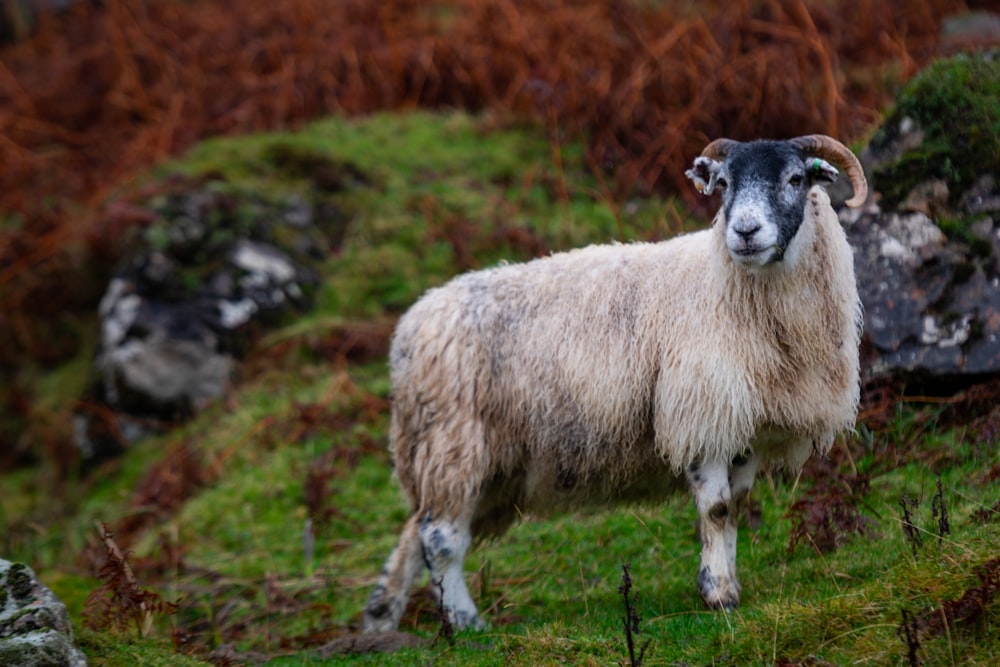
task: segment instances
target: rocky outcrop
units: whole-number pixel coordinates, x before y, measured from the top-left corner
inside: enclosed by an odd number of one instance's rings
[[[873,354],[865,370],[868,379],[894,375],[906,380],[923,381],[935,378],[948,381],[1000,372],[1000,279],[995,258],[1000,257],[1000,236],[992,220],[980,224],[978,234],[989,255],[977,255],[970,244],[951,240],[925,213],[918,211],[897,211],[884,213],[875,209],[848,221],[848,234],[854,250],[859,292],[864,304],[865,334]]]
[[[994,54],[962,55],[935,64],[903,90],[896,109],[874,136],[862,157],[874,194],[866,208],[840,213],[854,251],[859,290],[865,309],[865,335],[870,347],[865,371],[868,379],[892,376],[909,382],[946,389],[968,380],[1000,372],[1000,74],[1000,62]]]
[[[87,663],[86,657],[74,644],[73,633],[66,608],[47,587],[38,581],[33,571],[26,565],[0,559],[0,665],[24,667],[85,667]]]
[[[150,432],[156,432],[185,419],[224,395],[238,369],[240,358],[262,332],[307,310],[319,278],[315,267],[341,244],[348,217],[333,198],[344,189],[366,183],[362,175],[348,166],[339,166],[321,157],[276,147],[270,156],[278,169],[297,178],[313,177],[312,188],[299,195],[285,192],[271,200],[252,192],[237,191],[218,176],[200,182],[181,178],[170,183],[168,192],[153,198],[145,207],[150,213],[144,231],[110,282],[99,306],[100,328],[93,387],[77,415],[74,427],[76,442],[85,458],[104,458]]]

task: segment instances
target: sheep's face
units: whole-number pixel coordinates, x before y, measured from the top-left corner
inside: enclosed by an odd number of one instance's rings
[[[710,194],[715,189],[722,190],[722,206],[725,222],[725,241],[733,262],[750,269],[767,267],[791,260],[790,249],[802,223],[808,189],[816,182],[830,182],[836,179],[838,170],[824,160],[805,156],[795,147],[786,142],[758,141],[734,146],[722,163],[707,157],[696,158],[693,169],[688,174],[703,193]]]

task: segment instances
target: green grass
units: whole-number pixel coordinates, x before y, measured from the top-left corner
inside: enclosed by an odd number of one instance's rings
[[[968,462],[940,471],[952,520],[952,534],[937,542],[929,501],[939,475],[920,463],[910,463],[877,478],[866,500],[877,523],[874,536],[853,538],[836,553],[821,555],[804,548],[787,553],[791,521],[784,516],[795,497],[791,482],[762,479],[755,492],[765,519],[760,530],[742,529],[739,544],[744,606],[730,615],[703,611],[693,583],[698,561],[693,509],[684,497],[658,508],[637,508],[519,523],[502,539],[477,547],[467,562],[470,585],[482,607],[492,609],[493,628],[485,633],[462,633],[452,647],[440,640],[433,647],[320,661],[304,649],[275,661],[278,665],[365,664],[613,664],[626,658],[618,588],[622,563],[630,563],[645,637],[652,639],[645,664],[773,664],[779,660],[821,659],[831,664],[905,664],[905,647],[896,634],[903,608],[916,613],[957,597],[976,582],[974,567],[999,555],[1000,530],[996,521],[983,525],[971,520],[973,512],[998,501],[1000,491],[981,481],[981,471],[997,461],[994,453],[977,462],[974,448],[952,439],[949,444]],[[367,454],[330,485],[336,515],[318,531],[314,566],[305,563],[301,539],[306,512],[302,488],[309,463],[333,447],[351,447],[364,429],[320,435],[289,443],[275,442],[269,430],[255,428],[270,416],[282,421],[297,402],[323,400],[333,380],[319,375],[312,385],[276,398],[275,377],[242,388],[238,410],[201,417],[182,437],[195,437],[209,448],[235,449],[219,482],[197,495],[160,530],[185,548],[184,562],[195,570],[158,583],[167,598],[181,597],[177,624],[218,623],[214,641],[280,654],[280,637],[304,639],[321,631],[341,633],[354,627],[382,560],[392,547],[406,513],[383,452]],[[1000,655],[996,634],[997,604],[994,600],[985,623],[925,642],[921,654],[928,664],[989,664]],[[899,526],[899,494],[923,498],[914,521],[928,533],[915,557]],[[348,401],[385,390],[375,367],[358,374]],[[407,618],[407,630],[432,639],[439,627],[428,615]],[[95,653],[115,665],[122,647],[94,644]],[[152,536],[139,547],[139,556],[155,556],[163,540]],[[267,599],[260,590],[268,584],[290,600]],[[366,427],[381,437],[386,423],[380,417]],[[82,580],[57,580],[54,587],[81,586]],[[931,437],[942,447],[959,433]],[[255,632],[226,634],[252,622]]]
[[[983,473],[1000,462],[996,443],[976,443],[965,430],[940,428],[908,406],[881,432],[868,432],[855,466],[874,474],[863,512],[875,523],[870,535],[852,537],[836,551],[822,555],[804,546],[788,551],[793,522],[788,509],[814,482],[762,477],[754,493],[764,519],[759,529],[741,528],[738,547],[744,605],[730,614],[703,611],[695,586],[699,554],[693,507],[685,496],[657,508],[641,507],[520,522],[503,538],[477,547],[466,563],[470,588],[493,626],[432,643],[440,627],[419,590],[414,594],[421,611],[406,614],[403,629],[427,639],[428,646],[393,653],[317,658],[318,645],[357,629],[363,604],[408,512],[393,479],[386,447],[388,383],[384,359],[348,365],[325,357],[322,343],[342,327],[389,319],[425,290],[464,268],[450,225],[460,225],[474,266],[531,256],[524,246],[502,240],[505,228],[524,227],[549,249],[600,241],[658,238],[699,223],[679,217],[674,202],[647,200],[611,207],[586,169],[578,146],[562,146],[564,171],[553,168],[551,147],[541,131],[460,115],[381,115],[357,122],[330,119],[295,133],[209,141],[157,174],[221,175],[229,187],[270,197],[311,196],[307,180],[274,175],[274,146],[290,154],[353,164],[371,179],[368,185],[336,195],[352,217],[342,248],[325,260],[316,311],[266,337],[249,374],[229,398],[169,435],[140,443],[116,461],[66,484],[54,499],[43,478],[23,473],[3,480],[0,520],[20,527],[4,557],[28,561],[66,603],[92,665],[208,665],[208,651],[223,645],[272,655],[274,665],[628,665],[619,590],[622,564],[630,564],[648,665],[907,664],[906,647],[897,634],[903,609],[918,615],[978,585],[975,568],[1000,554],[1000,521],[975,521],[974,513],[999,501],[1000,488]],[[141,638],[133,627],[114,632],[82,629],[85,599],[99,584],[78,558],[97,542],[95,520],[114,525],[136,515],[152,518],[130,543],[140,583],[180,606],[175,616],[158,616],[151,635]],[[985,665],[1000,662],[999,603],[994,599],[980,621],[922,641],[923,664]],[[149,471],[185,451],[194,452],[205,481],[170,510],[134,504],[151,483]],[[914,522],[927,533],[915,556],[901,529],[899,500],[902,495],[920,499]],[[939,477],[943,484],[953,532],[939,542],[929,507]],[[309,475],[321,478],[319,500],[306,501]],[[311,553],[303,544],[311,511],[315,545]],[[172,641],[182,637],[179,650],[201,656],[182,659]]]

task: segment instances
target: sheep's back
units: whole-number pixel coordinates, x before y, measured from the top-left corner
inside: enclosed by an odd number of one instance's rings
[[[517,491],[525,504],[549,505],[559,499],[570,505],[625,493],[633,481],[635,496],[648,495],[639,487],[656,486],[643,477],[668,471],[653,446],[653,405],[663,331],[662,312],[680,308],[685,296],[699,293],[698,278],[677,267],[693,265],[692,256],[705,254],[707,231],[664,243],[594,246],[535,261],[466,274],[428,293],[400,319],[390,355],[393,390],[393,440],[398,474],[417,505],[431,490],[419,488],[423,480],[445,474],[441,461],[493,477],[523,479]]]

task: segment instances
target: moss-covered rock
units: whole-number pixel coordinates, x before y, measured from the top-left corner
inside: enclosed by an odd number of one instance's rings
[[[925,382],[936,391],[948,386],[945,378],[959,381],[1000,371],[1000,255],[1000,81],[1000,53],[961,54],[934,63],[905,86],[896,105],[862,156],[874,190],[882,194],[878,208],[866,209],[849,227],[860,293],[865,309],[865,331],[873,352],[866,369],[869,376],[898,375],[913,385]]]
[[[29,568],[25,565],[21,563],[13,563],[7,571],[5,590],[9,592],[15,600],[22,601],[27,599],[32,595],[33,583]]]
[[[867,151],[867,160],[875,189],[882,194],[882,208],[894,208],[912,195],[924,201],[938,199],[940,204],[964,215],[969,214],[966,193],[975,189],[992,189],[987,181],[992,180],[993,191],[1000,179],[1000,52],[962,54],[935,62],[906,85],[886,121],[873,137]]]
[[[85,656],[74,645],[73,634],[66,608],[49,589],[38,581],[30,568],[22,563],[14,563],[0,559],[0,665],[16,665],[20,667],[84,667],[87,663]]]
[[[77,414],[74,432],[77,446],[89,462],[119,453],[122,446],[188,417],[223,396],[231,384],[240,359],[261,333],[298,317],[311,308],[323,262],[337,252],[355,215],[351,202],[355,192],[372,184],[368,176],[349,162],[275,138],[250,160],[236,165],[252,177],[235,178],[211,169],[188,175],[173,173],[152,188],[157,194],[140,198],[134,205],[147,222],[116,271],[99,306],[101,332],[93,382],[86,401],[108,407],[95,412],[86,408]]]

